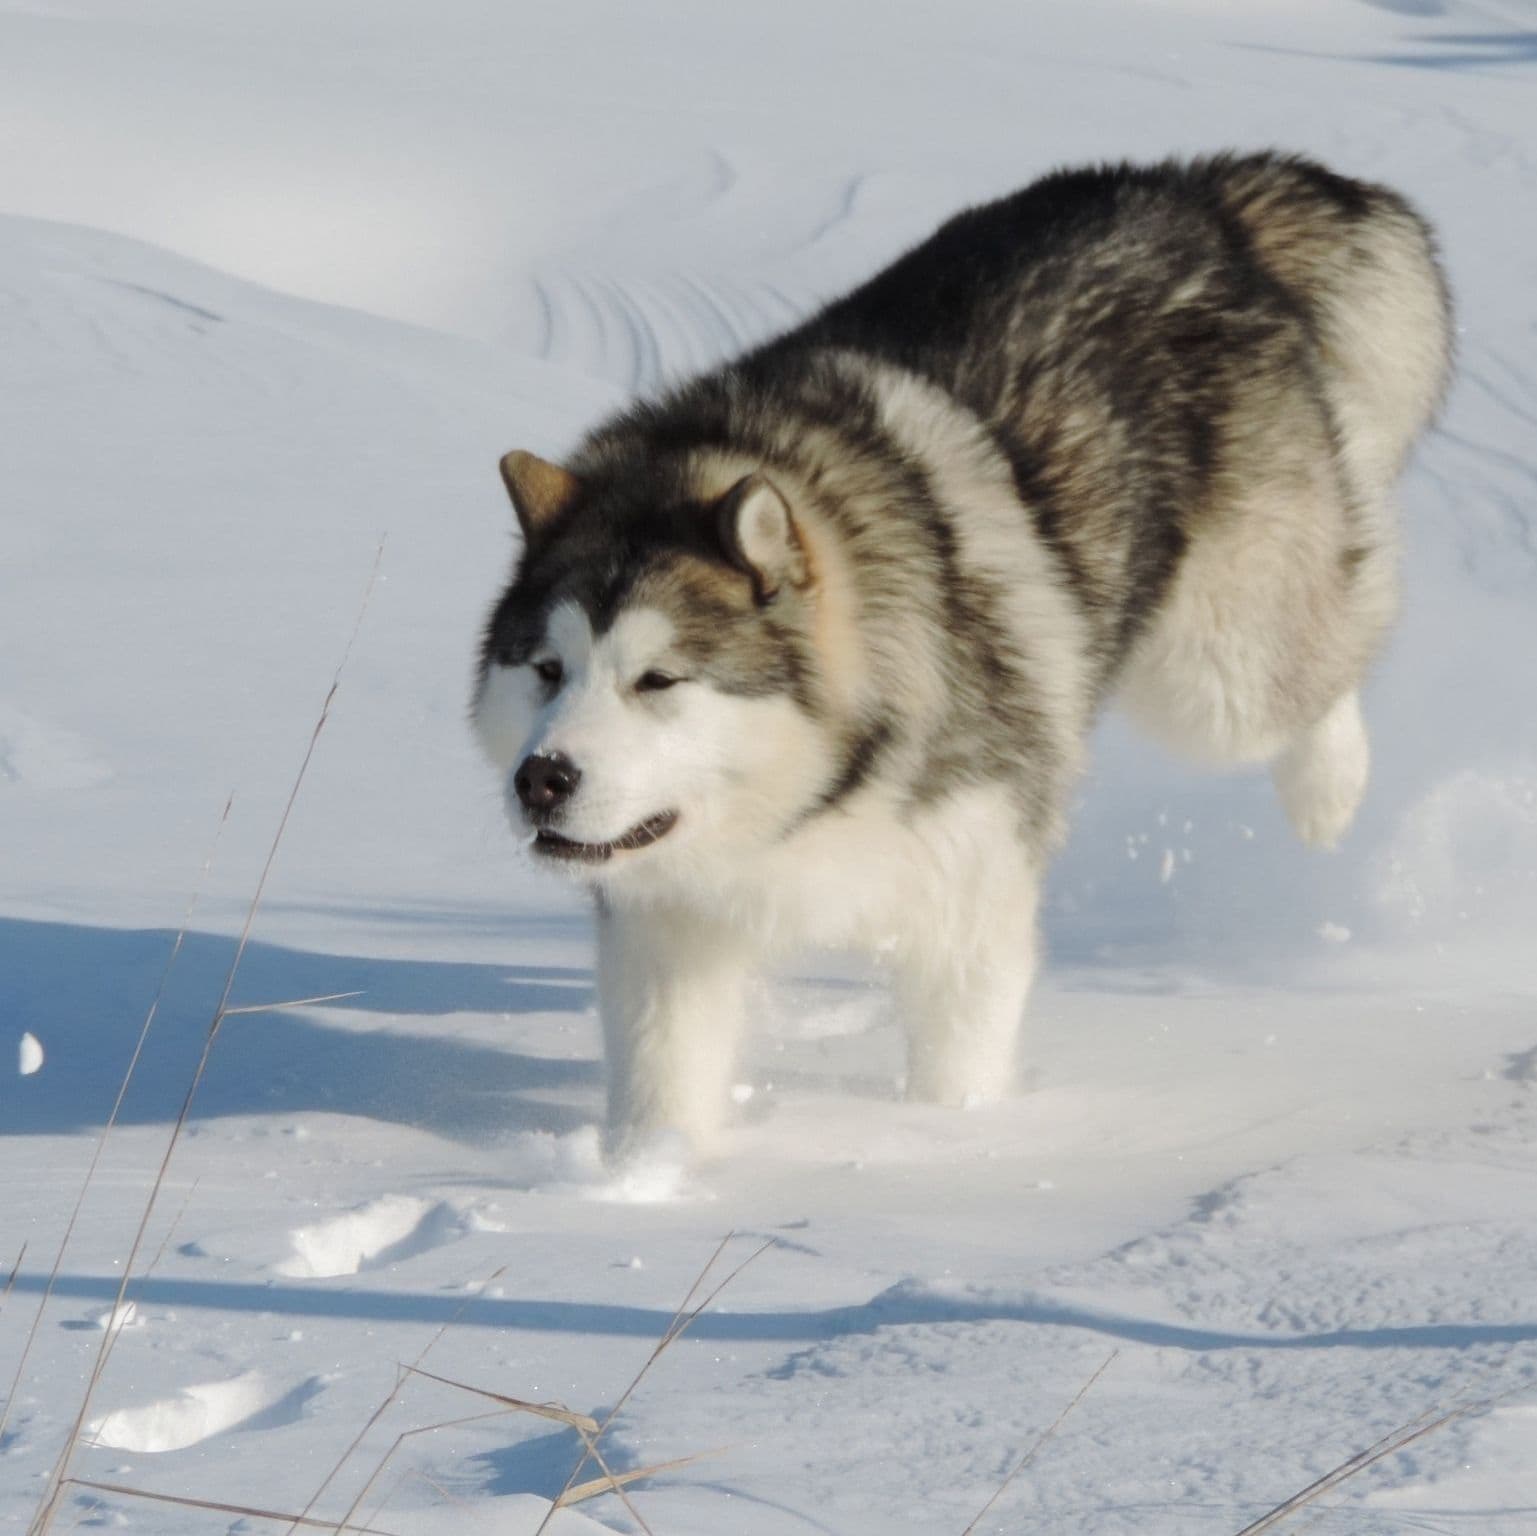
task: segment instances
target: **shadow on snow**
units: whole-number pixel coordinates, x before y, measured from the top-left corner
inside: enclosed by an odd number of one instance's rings
[[[1537,1322],[1487,1323],[1414,1323],[1298,1334],[1226,1331],[1104,1312],[1041,1296],[954,1298],[900,1284],[857,1306],[800,1311],[706,1312],[691,1325],[690,1338],[717,1341],[807,1343],[889,1327],[999,1321],[1086,1332],[1134,1344],[1194,1351],[1356,1349],[1452,1349],[1537,1342]],[[367,1322],[443,1323],[543,1333],[658,1339],[674,1319],[672,1311],[632,1306],[540,1299],[478,1298],[466,1304],[462,1295],[368,1290],[343,1285],[246,1282],[153,1276],[133,1282],[128,1295],[144,1306],[171,1308],[202,1307],[285,1316],[328,1316]],[[55,1296],[106,1303],[116,1295],[116,1276],[60,1275]],[[17,1274],[14,1291],[33,1294],[43,1288],[46,1276],[30,1271]],[[797,1369],[793,1358],[780,1372]]]
[[[1476,71],[1537,64],[1537,31],[1515,30],[1485,33],[1427,33],[1405,39],[1407,46],[1401,52],[1369,54],[1339,54],[1273,45],[1244,43],[1232,45],[1252,51],[1311,58],[1442,71]],[[1382,4],[1381,8],[1408,12],[1406,6]]]
[[[467,1141],[515,1129],[570,1130],[580,1118],[522,1095],[598,1083],[597,1063],[535,1057],[464,1040],[446,1026],[438,1030],[340,1028],[303,1009],[231,1017],[225,1021],[195,1104],[195,1117],[328,1111],[398,1122]],[[30,1030],[47,1052],[43,1070],[28,1078],[0,1072],[0,1134],[66,1133],[101,1125],[110,1109],[175,938],[173,933],[0,919],[0,1027],[16,1038]],[[241,965],[233,1007],[354,990],[363,995],[326,1007],[392,1018],[456,1013],[583,1013],[591,1004],[590,972],[559,966],[497,966],[311,953],[252,941]],[[188,933],[119,1118],[125,1124],[160,1123],[175,1117],[197,1060],[235,948],[232,937]]]

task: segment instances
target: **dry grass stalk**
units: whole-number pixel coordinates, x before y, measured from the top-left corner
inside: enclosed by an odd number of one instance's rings
[[[352,1517],[392,1458],[408,1438],[521,1411],[567,1425],[577,1432],[605,1475],[567,1493],[568,1504],[609,1491],[617,1493],[644,1533],[651,1536],[650,1529],[624,1493],[624,1485],[698,1458],[688,1457],[675,1462],[615,1475],[597,1450],[596,1436],[601,1428],[594,1419],[553,1404],[536,1404],[470,1385],[415,1367],[402,1366],[401,1375],[415,1375],[499,1403],[499,1408],[488,1412],[434,1423],[400,1433],[386,1451],[344,1517],[341,1529],[347,1529]]]
[[[355,990],[293,999],[225,1008],[222,1013],[225,1019],[238,1016],[278,1012],[303,1007],[309,1007],[364,995],[360,990]]]
[[[425,1472],[418,1469],[414,1474],[415,1478],[433,1490],[446,1503],[469,1509],[471,1506],[469,1501],[461,1497]]]
[[[993,1494],[963,1531],[961,1536],[973,1536],[982,1521],[1015,1480],[1034,1460],[1043,1447],[1053,1438],[1062,1424],[1084,1399],[1120,1352],[1114,1349],[1083,1384],[1075,1395],[1059,1413],[1057,1417],[1035,1441],[1005,1477]]]
[[[185,1215],[200,1183],[200,1175],[193,1178],[180,1206],[172,1220],[168,1225],[155,1254],[145,1272],[146,1279],[156,1271]]]
[[[568,1506],[593,1498],[666,1472],[679,1469],[721,1452],[717,1450],[694,1453],[667,1461],[616,1473],[607,1468],[599,1453],[594,1453],[604,1471],[604,1475],[573,1486],[564,1497],[563,1503]]]
[[[646,1519],[630,1500],[630,1493],[613,1473],[613,1469],[603,1458],[603,1451],[598,1450],[598,1435],[583,1435],[583,1458],[595,1461],[602,1476],[597,1480],[623,1505],[632,1520],[649,1536],[656,1536]],[[539,1522],[539,1530],[543,1531],[557,1509],[568,1503],[572,1494],[572,1479],[566,1478],[566,1485]]]
[[[212,1015],[199,1058],[167,1142],[122,1270],[110,1317],[120,1314],[130,1278],[173,1156],[182,1135],[220,1030],[229,1012],[232,993],[275,860],[358,635],[376,583],[385,547],[381,539],[353,628],[320,709],[307,746],[291,786],[250,901],[220,997]],[[107,1328],[61,1454],[48,1479],[27,1536],[44,1536],[50,1525],[94,1396],[118,1331]]]
[[[370,1432],[396,1400],[405,1375],[403,1368],[397,1368],[394,1384],[332,1466],[288,1528],[284,1536],[295,1536],[300,1523],[307,1517]],[[423,1351],[421,1358],[442,1333],[441,1328]]]
[[[599,1427],[597,1421],[588,1416],[572,1411],[559,1404],[529,1402],[442,1376],[416,1366],[405,1366],[405,1372],[499,1403],[509,1411],[518,1411],[550,1419],[567,1425],[582,1433],[596,1434]]]
[[[416,1469],[408,1469],[396,1477],[388,1489],[383,1493],[366,1518],[368,1526],[377,1524],[384,1511],[393,1500],[403,1486],[417,1474]]]
[[[17,1279],[27,1251],[28,1243],[23,1241],[4,1288],[0,1293],[0,1308],[8,1299]]]
[[[332,1528],[338,1532],[362,1532],[366,1528],[352,1523],[360,1507],[395,1454],[407,1440],[425,1434],[505,1416],[514,1410],[505,1407],[433,1423],[400,1432],[360,1489],[340,1521],[332,1524]]]
[[[700,1272],[650,1356],[602,1423],[558,1404],[535,1403],[445,1377],[422,1367],[426,1356],[474,1297],[467,1297],[451,1318],[441,1325],[413,1363],[398,1366],[395,1382],[298,1515],[292,1516],[286,1536],[293,1536],[308,1519],[315,1504],[396,1400],[405,1381],[413,1375],[477,1396],[499,1405],[491,1411],[418,1427],[398,1434],[377,1463],[339,1522],[321,1522],[339,1532],[363,1530],[351,1522],[403,1443],[415,1436],[519,1412],[559,1422],[576,1431],[583,1441],[583,1455],[540,1526],[541,1533],[557,1509],[613,1491],[644,1533],[651,1530],[629,1499],[625,1485],[689,1464],[704,1453],[621,1473],[614,1472],[603,1457],[599,1442],[614,1418],[661,1355],[749,1264],[774,1244],[771,1240],[761,1245],[695,1305],[695,1298],[735,1234],[728,1232]],[[578,1476],[589,1460],[597,1464],[602,1475],[579,1484]],[[493,1282],[504,1270],[498,1269],[485,1283]]]
[[[23,1381],[25,1370],[83,1207],[117,1120],[200,900],[203,886],[211,869],[222,834],[230,816],[234,798],[231,793],[225,804],[178,931],[166,960],[108,1116],[94,1146],[30,1326],[24,1340],[4,1406],[0,1411],[0,1437],[3,1435]]]
[[[631,1501],[623,1481],[617,1478],[600,1451],[597,1436],[583,1434],[585,1457],[592,1459],[598,1466],[601,1476],[597,1481],[602,1483],[604,1490],[613,1492],[646,1536],[655,1536],[650,1527]],[[557,1509],[571,1502],[572,1484],[570,1478],[559,1498],[554,1502],[542,1521],[539,1530],[543,1529]]]
[[[394,1384],[327,1473],[300,1512],[307,1516],[358,1449],[366,1437],[395,1402],[411,1367],[398,1364]],[[450,1327],[483,1289],[498,1279],[505,1271],[504,1265],[491,1273],[474,1294],[468,1295],[430,1337],[416,1356],[414,1366],[419,1367]],[[371,1484],[383,1470],[382,1462],[370,1479]],[[285,1536],[294,1536],[296,1525],[291,1525]]]
[[[61,1480],[61,1486],[70,1486],[198,1510],[214,1512],[276,1523],[289,1522],[305,1527],[338,1533],[342,1528],[334,1521],[297,1516],[290,1513],[226,1502],[165,1493],[70,1476]],[[400,1534],[372,1527],[354,1527],[355,1536],[398,1536]]]
[[[426,1371],[421,1362],[474,1297],[469,1297],[435,1333],[413,1363],[399,1366],[394,1384],[297,1516],[291,1516],[287,1536],[294,1536],[301,1525],[317,1523],[309,1518],[311,1510],[383,1415],[396,1402],[405,1379],[415,1375],[498,1404],[489,1412],[429,1424],[400,1433],[386,1450],[339,1522],[319,1522],[337,1532],[365,1530],[352,1524],[360,1507],[404,1442],[416,1436],[520,1411],[560,1423],[574,1429],[583,1441],[583,1455],[538,1529],[542,1533],[558,1508],[612,1492],[617,1495],[639,1527],[650,1536],[650,1529],[627,1495],[626,1485],[691,1463],[707,1452],[617,1474],[607,1463],[598,1444],[615,1417],[662,1354],[751,1262],[774,1245],[770,1239],[749,1255],[696,1304],[694,1300],[735,1234],[728,1232],[700,1272],[653,1351],[602,1423],[557,1404],[534,1403]],[[602,1476],[578,1483],[578,1476],[589,1460],[597,1464]]]
[[[1360,1451],[1238,1532],[1236,1536],[1256,1536],[1275,1529],[1293,1514],[1386,1457],[1470,1414],[1488,1409],[1502,1398],[1496,1397],[1462,1405],[1428,1419],[1424,1414],[1394,1430],[1380,1440]]]
[[[652,1536],[651,1529],[623,1492],[628,1485],[690,1464],[712,1453],[704,1452],[618,1473],[609,1468],[594,1440],[581,1423],[573,1423],[604,1475],[570,1489],[563,1502],[568,1505],[612,1492],[618,1495],[646,1536]],[[340,1522],[329,1526],[341,1536],[349,1532],[362,1536],[370,1527],[352,1525],[351,1520],[387,1464],[409,1438],[497,1418],[523,1409],[544,1416],[543,1405],[526,1404],[509,1398],[507,1407],[421,1426],[400,1432]],[[449,1502],[463,1503],[419,1469],[402,1477],[375,1508],[374,1519],[406,1477],[412,1474],[435,1489]],[[463,1384],[422,1372],[433,1379],[455,1387]],[[580,1415],[562,1416],[561,1422],[582,1419]],[[464,1390],[480,1395],[478,1389],[465,1386]]]
[[[554,1514],[569,1498],[589,1460],[596,1460],[631,1515],[646,1529],[644,1522],[634,1509],[623,1488],[615,1484],[598,1451],[598,1445],[618,1414],[662,1355],[739,1275],[775,1243],[771,1238],[753,1251],[695,1305],[694,1300],[705,1284],[710,1273],[736,1234],[728,1232],[694,1280],[669,1325],[640,1369],[590,1437],[584,1436],[584,1451],[551,1508],[535,1531],[534,1536],[543,1536]]]

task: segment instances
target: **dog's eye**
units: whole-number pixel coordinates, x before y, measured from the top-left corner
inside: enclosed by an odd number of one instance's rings
[[[637,692],[661,691],[672,687],[682,680],[657,670],[649,670],[638,678],[635,685]]]
[[[563,667],[561,661],[557,658],[547,658],[534,664],[534,670],[541,681],[552,686],[559,684],[563,675]]]

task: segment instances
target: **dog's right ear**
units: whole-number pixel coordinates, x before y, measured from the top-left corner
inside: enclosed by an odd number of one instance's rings
[[[567,470],[525,451],[516,450],[505,455],[500,461],[500,471],[510,497],[526,542],[532,542],[555,525],[574,502],[581,489],[581,480]]]

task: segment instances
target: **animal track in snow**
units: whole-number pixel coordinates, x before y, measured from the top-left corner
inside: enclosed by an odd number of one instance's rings
[[[192,1385],[174,1395],[138,1407],[119,1409],[92,1423],[87,1430],[88,1442],[97,1446],[139,1453],[156,1453],[189,1448],[221,1434],[236,1430],[272,1429],[296,1422],[303,1416],[307,1402],[325,1389],[323,1379],[311,1376],[285,1392],[274,1394],[260,1373],[252,1371],[228,1380]]]
[[[293,1255],[275,1266],[277,1273],[289,1278],[333,1278],[386,1267],[453,1241],[472,1230],[498,1230],[484,1217],[456,1209],[451,1203],[399,1195],[386,1195],[351,1211],[313,1225],[295,1229],[290,1235]]]

